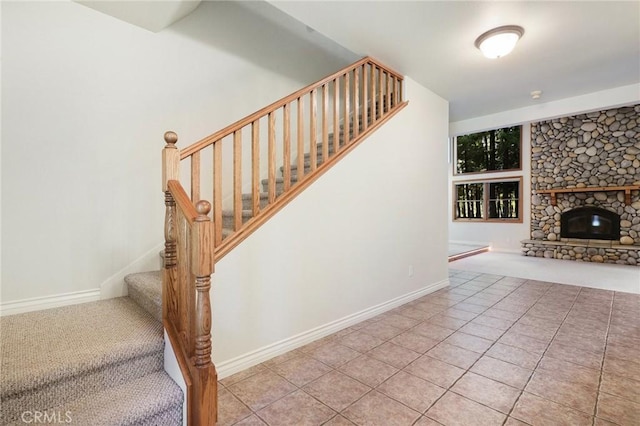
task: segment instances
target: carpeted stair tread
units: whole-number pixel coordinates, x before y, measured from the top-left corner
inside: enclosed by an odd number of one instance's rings
[[[50,407],[62,404],[84,395],[122,384],[163,369],[163,326],[128,297],[118,298],[4,317],[0,317],[0,364],[3,378],[0,382],[1,423],[14,420],[20,409]]]
[[[162,322],[162,292],[161,275],[160,271],[149,271],[147,272],[136,273],[125,276],[124,280],[128,287],[128,291],[129,297],[135,301],[140,306],[153,316],[156,320]]]
[[[125,383],[67,403],[58,407],[46,411],[62,412],[62,419],[68,411],[73,424],[98,426],[117,425],[139,425],[176,426],[182,424],[182,408],[183,394],[181,388],[162,370]]]

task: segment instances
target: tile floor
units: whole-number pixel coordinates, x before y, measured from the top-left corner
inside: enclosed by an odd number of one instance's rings
[[[450,270],[451,286],[441,290],[222,380],[219,389],[219,425],[439,425],[640,425],[640,295],[456,270]]]

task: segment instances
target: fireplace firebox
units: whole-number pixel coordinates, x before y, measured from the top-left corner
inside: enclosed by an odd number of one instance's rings
[[[564,212],[561,216],[561,237],[566,238],[589,239],[612,240],[616,240],[620,239],[620,217],[617,213],[604,209],[596,207],[580,207]]]

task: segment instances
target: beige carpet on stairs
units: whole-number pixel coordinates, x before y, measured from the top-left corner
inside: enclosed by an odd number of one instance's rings
[[[154,422],[159,425],[181,424],[182,408],[182,390],[163,372],[163,350],[164,346],[162,325],[129,297],[113,299],[9,316],[0,318],[0,424],[23,424],[22,413],[45,412],[60,411],[63,417],[68,410],[75,424],[144,424],[150,418],[159,416]]]

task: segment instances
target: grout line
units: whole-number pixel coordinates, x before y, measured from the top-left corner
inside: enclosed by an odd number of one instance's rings
[[[604,365],[608,346],[609,334],[613,314],[614,304],[616,296],[616,292],[613,292],[610,303],[610,308],[606,331],[604,352],[603,353],[600,368],[600,373],[598,383],[598,387],[596,397],[596,402],[593,409],[593,425],[595,426],[597,412],[598,406],[600,402],[600,397],[602,382],[604,371]]]

